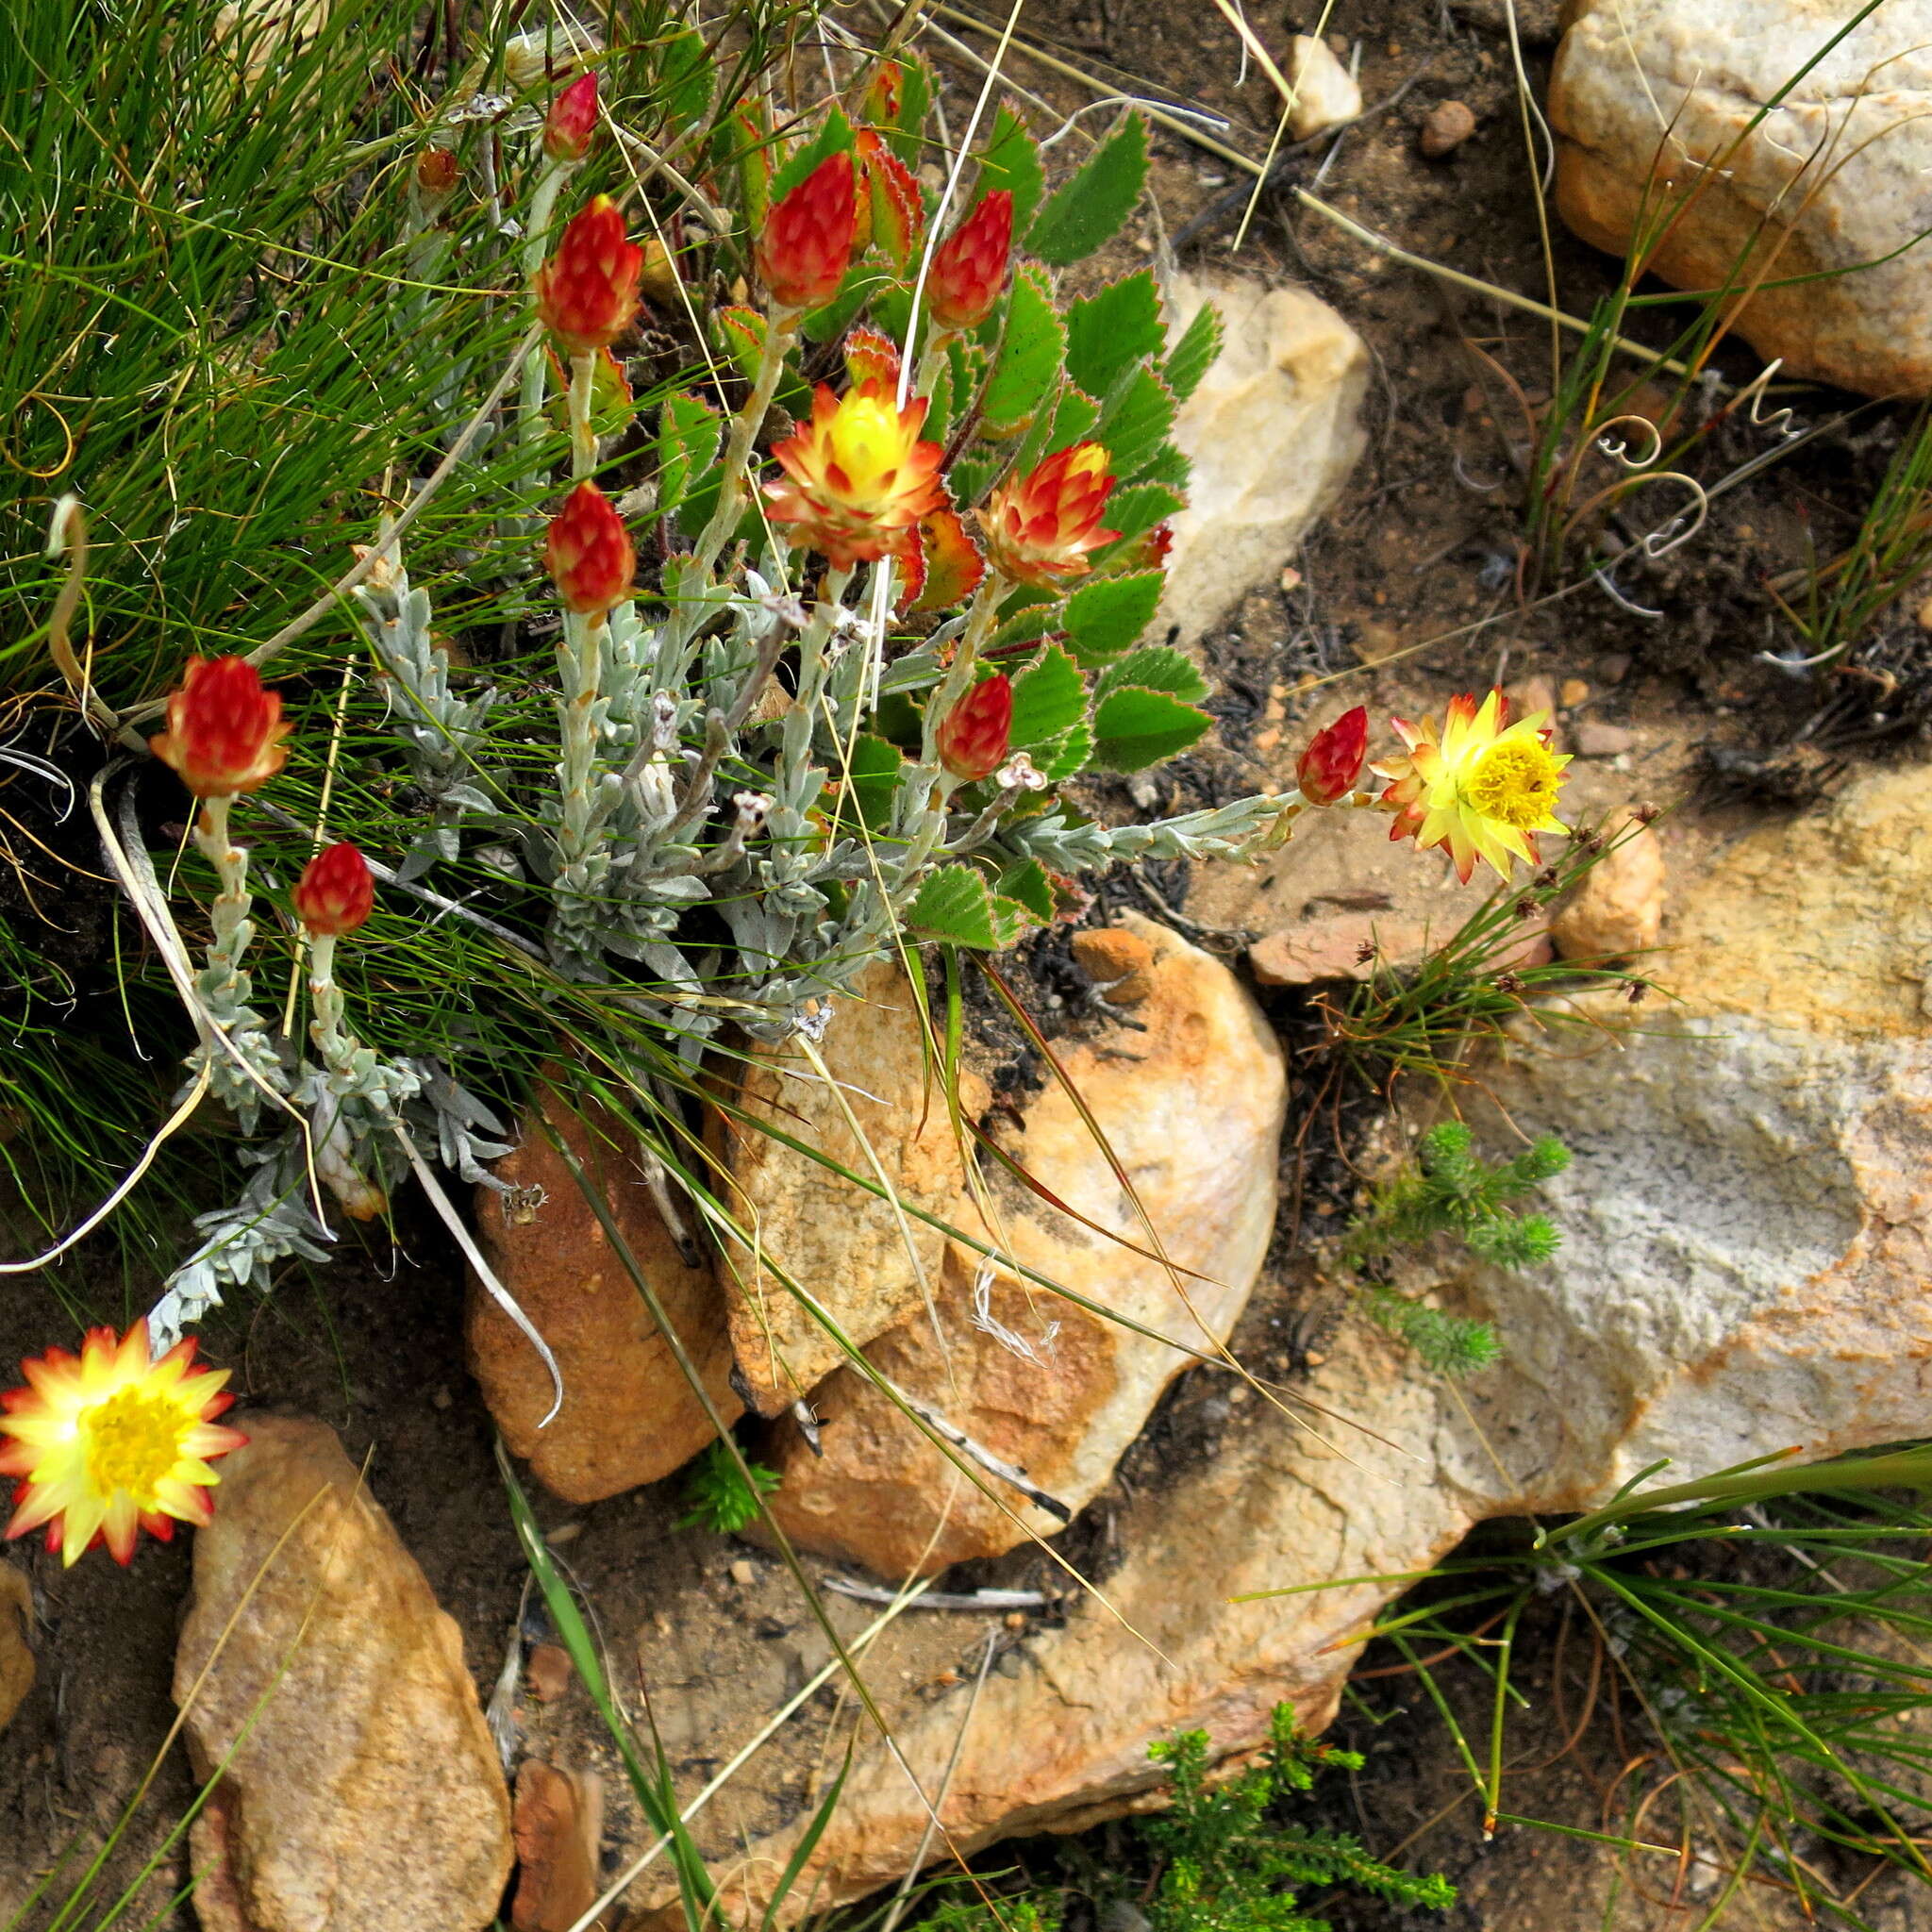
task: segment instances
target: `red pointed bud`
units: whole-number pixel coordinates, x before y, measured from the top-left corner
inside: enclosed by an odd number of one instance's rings
[[[1005,761],[1008,750],[1013,708],[1011,681],[1004,673],[976,682],[958,702],[940,725],[937,736],[938,756],[946,770],[960,780],[975,781],[988,776]]]
[[[1360,775],[1367,752],[1369,726],[1367,708],[1358,706],[1316,733],[1298,762],[1297,776],[1303,797],[1311,805],[1325,806],[1337,803],[1354,791]]]
[[[573,162],[581,160],[588,152],[598,122],[598,90],[595,73],[587,71],[553,98],[544,125],[542,142],[546,155],[555,161]]]
[[[858,203],[853,159],[849,151],[832,154],[770,210],[756,249],[756,268],[775,304],[782,309],[802,310],[823,306],[835,294],[850,262],[857,232]]]
[[[547,529],[545,562],[564,607],[578,614],[599,616],[632,595],[636,562],[633,541],[611,504],[595,483],[587,480],[577,485]]]
[[[608,346],[629,326],[639,308],[638,285],[643,263],[643,251],[627,240],[623,214],[609,196],[596,195],[567,226],[553,257],[539,271],[534,283],[539,318],[572,355],[587,354]]]
[[[374,879],[364,857],[352,842],[342,842],[330,846],[308,861],[292,893],[295,912],[313,937],[339,937],[364,925],[374,908]]]
[[[941,327],[957,330],[974,327],[989,315],[1005,289],[1010,263],[1014,209],[1012,192],[1000,189],[986,194],[933,257],[925,292],[933,321]]]
[[[1074,444],[1048,457],[1024,478],[1004,484],[991,494],[982,517],[987,558],[1008,580],[1051,590],[1090,570],[1088,552],[1116,539],[1118,532],[1100,527],[1107,501],[1115,484],[1106,447],[1091,441]]]
[[[175,771],[189,791],[200,798],[252,792],[281,770],[287,758],[282,741],[293,727],[283,720],[280,694],[264,689],[254,667],[239,657],[208,659],[190,658],[182,688],[167,698],[167,730],[149,741],[152,753]]]

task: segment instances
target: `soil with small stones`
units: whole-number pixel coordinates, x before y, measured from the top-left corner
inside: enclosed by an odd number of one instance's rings
[[[1295,157],[1258,202],[1237,254],[1244,175],[1158,128],[1151,206],[1105,268],[1132,265],[1176,241],[1182,266],[1229,267],[1313,288],[1363,333],[1374,356],[1370,456],[1284,584],[1257,591],[1203,647],[1217,686],[1218,740],[1141,788],[1094,783],[1083,802],[1109,819],[1214,803],[1289,778],[1309,721],[1358,701],[1376,710],[1438,708],[1445,691],[1541,675],[1566,691],[1565,730],[1597,720],[1630,728],[1631,748],[1572,768],[1585,815],[1643,798],[1688,805],[1664,829],[1679,869],[1764,814],[1815,803],[1852,759],[1914,749],[1932,707],[1932,656],[1906,601],[1835,676],[1803,679],[1760,656],[1793,649],[1765,581],[1842,543],[1900,432],[1896,416],[1812,390],[1788,397],[1797,427],[1827,426],[1791,458],[1711,496],[1705,528],[1664,559],[1540,603],[1519,559],[1521,470],[1534,417],[1551,387],[1549,336],[1534,319],[1387,261],[1291,200],[1291,181],[1416,254],[1536,297],[1548,290],[1503,0],[1340,0],[1330,12],[1374,112],[1338,141]],[[440,1228],[407,1204],[391,1239],[350,1231],[335,1262],[215,1317],[204,1342],[249,1408],[287,1406],[335,1425],[462,1633],[486,1696],[509,1647],[542,1641],[491,1457],[490,1421],[460,1360],[461,1269]],[[675,1481],[580,1509],[537,1495],[542,1525],[596,1613],[619,1694],[653,1718],[687,1794],[705,1783],[831,1652],[776,1559],[743,1543],[678,1528]],[[39,1616],[40,1682],[0,1741],[0,1920],[67,1847],[90,1857],[142,1784],[175,1719],[167,1686],[190,1564],[180,1544],[146,1548],[126,1574],[97,1556],[71,1570],[23,1547]],[[1316,1795],[1312,1816],[1358,1833],[1375,1852],[1447,1870],[1463,1890],[1449,1932],[1555,1932],[1694,1925],[1713,1902],[1700,1874],[1659,1854],[1641,1866],[1584,1840],[1507,1827],[1486,1842],[1465,1769],[1416,1678],[1373,1649],[1336,1733],[1367,1762]],[[1236,1347],[1261,1373],[1293,1374],[1342,1316],[1313,1281],[1307,1241],[1352,1208],[1380,1113],[1371,1095],[1332,1084],[1319,1009],[1299,991],[1266,994],[1295,1068],[1283,1224]],[[1021,29],[1103,84],[1221,116],[1227,142],[1255,157],[1268,150],[1276,98],[1215,11],[1133,0],[1036,0]],[[1519,1677],[1531,1701],[1508,1806],[1585,1832],[1624,1829],[1620,1775],[1651,1743],[1636,1712],[1585,1706],[1586,1644],[1555,1608],[1519,1640]],[[1416,859],[1337,838],[1257,873],[1152,865],[1099,886],[1093,921],[1133,905],[1239,962],[1247,941],[1340,891],[1415,892]],[[871,1651],[868,1677],[889,1718],[939,1695],[1062,1612],[1063,1573],[1031,1549],[947,1578],[1040,1591],[1041,1607],[1003,1617],[908,1614]],[[1062,1538],[1069,1557],[1096,1579],[1119,1562],[1118,1503],[1208,1456],[1240,1417],[1224,1379],[1198,1371],[1177,1381],[1108,1491]],[[858,1714],[846,1694],[819,1690],[709,1810],[703,1840],[719,1852],[794,1817],[831,1775]],[[79,1265],[0,1293],[0,1360],[38,1351],[85,1319],[127,1320],[155,1297],[150,1259],[93,1253]],[[131,1923],[168,1925],[185,1860],[164,1841],[192,1794],[179,1749],[162,1758],[108,1867],[107,1896],[138,1880]],[[526,1749],[603,1774],[612,1803],[607,1871],[634,1857],[645,1835],[581,1687],[517,1700]],[[1013,970],[1049,1038],[1102,1024],[1060,931],[1031,941]],[[1041,1078],[1035,1051],[975,993],[973,1009],[998,1093],[1018,1101]],[[1557,232],[1550,256],[1563,308],[1581,315],[1614,285],[1615,265]],[[1069,113],[1095,92],[1014,53],[1011,71],[1041,112]],[[1554,0],[1518,0],[1523,61],[1540,95],[1555,37]],[[1767,432],[1736,419],[1707,438],[1707,489],[1764,449]],[[1476,132],[1440,159],[1420,150],[1422,123],[1445,101],[1468,106]],[[1924,1898],[1882,1884],[1862,1904],[1884,1932],[1932,1924]],[[1345,1932],[1386,1926],[1390,1910],[1338,1897],[1320,1907]],[[1315,8],[1249,17],[1277,58]],[[1739,1923],[1795,1924],[1783,1896],[1747,1888]],[[92,991],[104,934],[73,934],[71,970]],[[1445,1676],[1469,1727],[1488,1724],[1480,1679]],[[841,1638],[857,1638],[877,1607],[828,1593]],[[963,112],[977,75],[946,56],[948,112]],[[1453,924],[1467,897],[1429,874],[1432,914]],[[997,1855],[1051,1876],[1053,1850],[1031,1843]],[[1086,1841],[1103,1863],[1124,1850],[1120,1825]],[[1756,374],[1748,358],[1719,353],[1721,380]],[[5,917],[32,913],[2,874]]]

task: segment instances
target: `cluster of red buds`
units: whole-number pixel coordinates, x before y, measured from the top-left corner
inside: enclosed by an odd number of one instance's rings
[[[987,778],[1006,761],[1010,739],[1013,707],[1011,680],[1003,672],[978,681],[957,701],[941,723],[936,735],[938,757],[945,770],[960,781],[971,782]]]

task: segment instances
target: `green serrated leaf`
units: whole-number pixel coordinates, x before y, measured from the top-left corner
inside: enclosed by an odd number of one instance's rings
[[[807,340],[820,343],[840,339],[870,302],[892,283],[891,274],[876,262],[856,265],[848,270],[831,302],[807,314],[800,323],[800,332]]]
[[[900,160],[915,172],[926,158],[924,130],[933,97],[933,71],[923,56],[901,56],[896,60],[900,70],[900,103],[890,129],[883,130],[887,142]]]
[[[1191,463],[1172,441],[1162,443],[1153,457],[1142,468],[1135,480],[1143,483],[1161,483],[1184,497],[1191,476]]]
[[[1163,571],[1152,570],[1091,579],[1068,597],[1063,622],[1074,656],[1082,666],[1091,666],[1119,657],[1137,642],[1158,605],[1165,581]]]
[[[998,872],[997,882],[1000,894],[1019,904],[1042,924],[1052,923],[1057,911],[1054,891],[1047,874],[1037,859],[1027,859],[1003,864]]]
[[[824,121],[811,138],[776,167],[770,183],[770,199],[774,204],[802,183],[819,165],[836,152],[852,150],[856,132],[841,108],[835,104],[828,110]]]
[[[1094,554],[1096,562],[1101,562],[1184,508],[1184,499],[1175,490],[1163,483],[1146,481],[1115,489],[1107,501],[1105,526],[1121,531],[1121,541]]]
[[[1010,743],[1014,748],[1030,750],[1058,739],[1085,718],[1088,693],[1083,680],[1070,655],[1058,644],[1047,644],[1035,663],[1013,679]]]
[[[920,433],[924,439],[943,444],[950,429],[953,418],[954,371],[950,361],[944,361],[937,369],[929,393],[927,413]]]
[[[1023,266],[1015,276],[998,356],[982,396],[980,420],[985,430],[1010,434],[1024,427],[1041,408],[1060,375],[1067,333],[1057,313],[1043,275],[1029,266]]]
[[[1006,465],[1007,458],[1001,454],[960,456],[946,471],[945,479],[956,505],[962,509],[975,507]]]
[[[666,398],[661,408],[657,441],[658,468],[658,513],[673,514],[690,494],[693,483],[718,458],[720,422],[717,412],[703,397],[691,392],[675,392]]]
[[[924,879],[904,916],[906,926],[917,936],[982,950],[996,950],[1012,942],[1024,925],[1024,908],[1016,902],[996,897],[978,870],[959,862],[940,866]]]
[[[1197,704],[1208,695],[1208,686],[1198,666],[1186,653],[1166,645],[1153,645],[1131,652],[1126,658],[1106,669],[1095,682],[1095,700],[1103,699],[1113,691],[1131,685],[1166,692],[1184,702]]]
[[[975,192],[977,197],[994,190],[1007,189],[1014,196],[1014,234],[1024,235],[1044,191],[1044,175],[1037,142],[1023,121],[1004,105],[996,112],[993,133],[982,155]]]
[[[654,91],[662,112],[662,128],[675,133],[704,120],[711,108],[715,75],[704,34],[691,27],[681,27],[672,31],[660,47],[655,63]]]
[[[1047,200],[1025,235],[1026,251],[1054,267],[1066,267],[1092,254],[1121,229],[1139,199],[1147,175],[1147,125],[1138,111],[1129,111],[1114,133],[1086,161],[1076,175]]]
[[[1199,741],[1212,725],[1210,715],[1166,693],[1139,687],[1125,687],[1110,692],[1094,709],[1095,747],[1091,763],[1102,769],[1124,773],[1137,772],[1176,756]]]
[[[1037,641],[1060,625],[1058,600],[1047,598],[1023,607],[1002,621],[988,647],[988,655],[997,658],[1009,658],[1019,647]]]
[[[1053,786],[1063,783],[1086,768],[1093,756],[1094,739],[1091,726],[1084,721],[1076,724],[1053,745],[1045,748],[1034,758],[1034,762]]]
[[[1050,451],[1064,448],[1086,439],[1099,419],[1099,406],[1076,388],[1064,387],[1052,412],[1042,411],[1023,440],[1015,458],[1015,474],[1025,475]]]
[[[1172,431],[1176,407],[1174,395],[1159,377],[1144,365],[1124,375],[1107,399],[1095,432],[1111,456],[1113,475],[1123,483],[1140,480],[1158,455]]]
[[[884,831],[890,824],[900,774],[904,762],[900,750],[882,737],[862,733],[854,740],[846,777],[847,790],[865,825],[875,833]]]
[[[1177,401],[1185,402],[1195,391],[1221,349],[1224,332],[1219,313],[1210,303],[1202,303],[1167,358],[1161,373]]]
[[[1068,343],[1065,365],[1069,375],[1089,396],[1105,396],[1135,362],[1161,355],[1166,334],[1152,270],[1143,270],[1101,290],[1096,295],[1073,301],[1067,311]]]

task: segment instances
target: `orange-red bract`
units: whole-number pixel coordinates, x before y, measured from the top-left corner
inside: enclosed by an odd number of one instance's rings
[[[338,937],[361,927],[374,908],[374,879],[364,856],[355,844],[345,841],[330,846],[308,861],[293,891],[294,911],[313,936]]]
[[[632,540],[611,503],[593,481],[579,482],[550,525],[545,544],[545,563],[560,598],[568,609],[583,615],[600,615],[631,596],[635,579],[636,556]]]
[[[281,771],[287,757],[282,741],[293,727],[283,720],[280,694],[264,688],[255,668],[241,658],[190,658],[181,688],[167,698],[167,729],[148,741],[152,753],[175,770],[190,791],[201,799],[252,792]]]
[[[574,356],[608,347],[630,325],[640,308],[638,286],[643,264],[643,251],[628,240],[622,212],[608,194],[594,197],[568,225],[552,258],[537,272],[534,286],[540,320]]]

